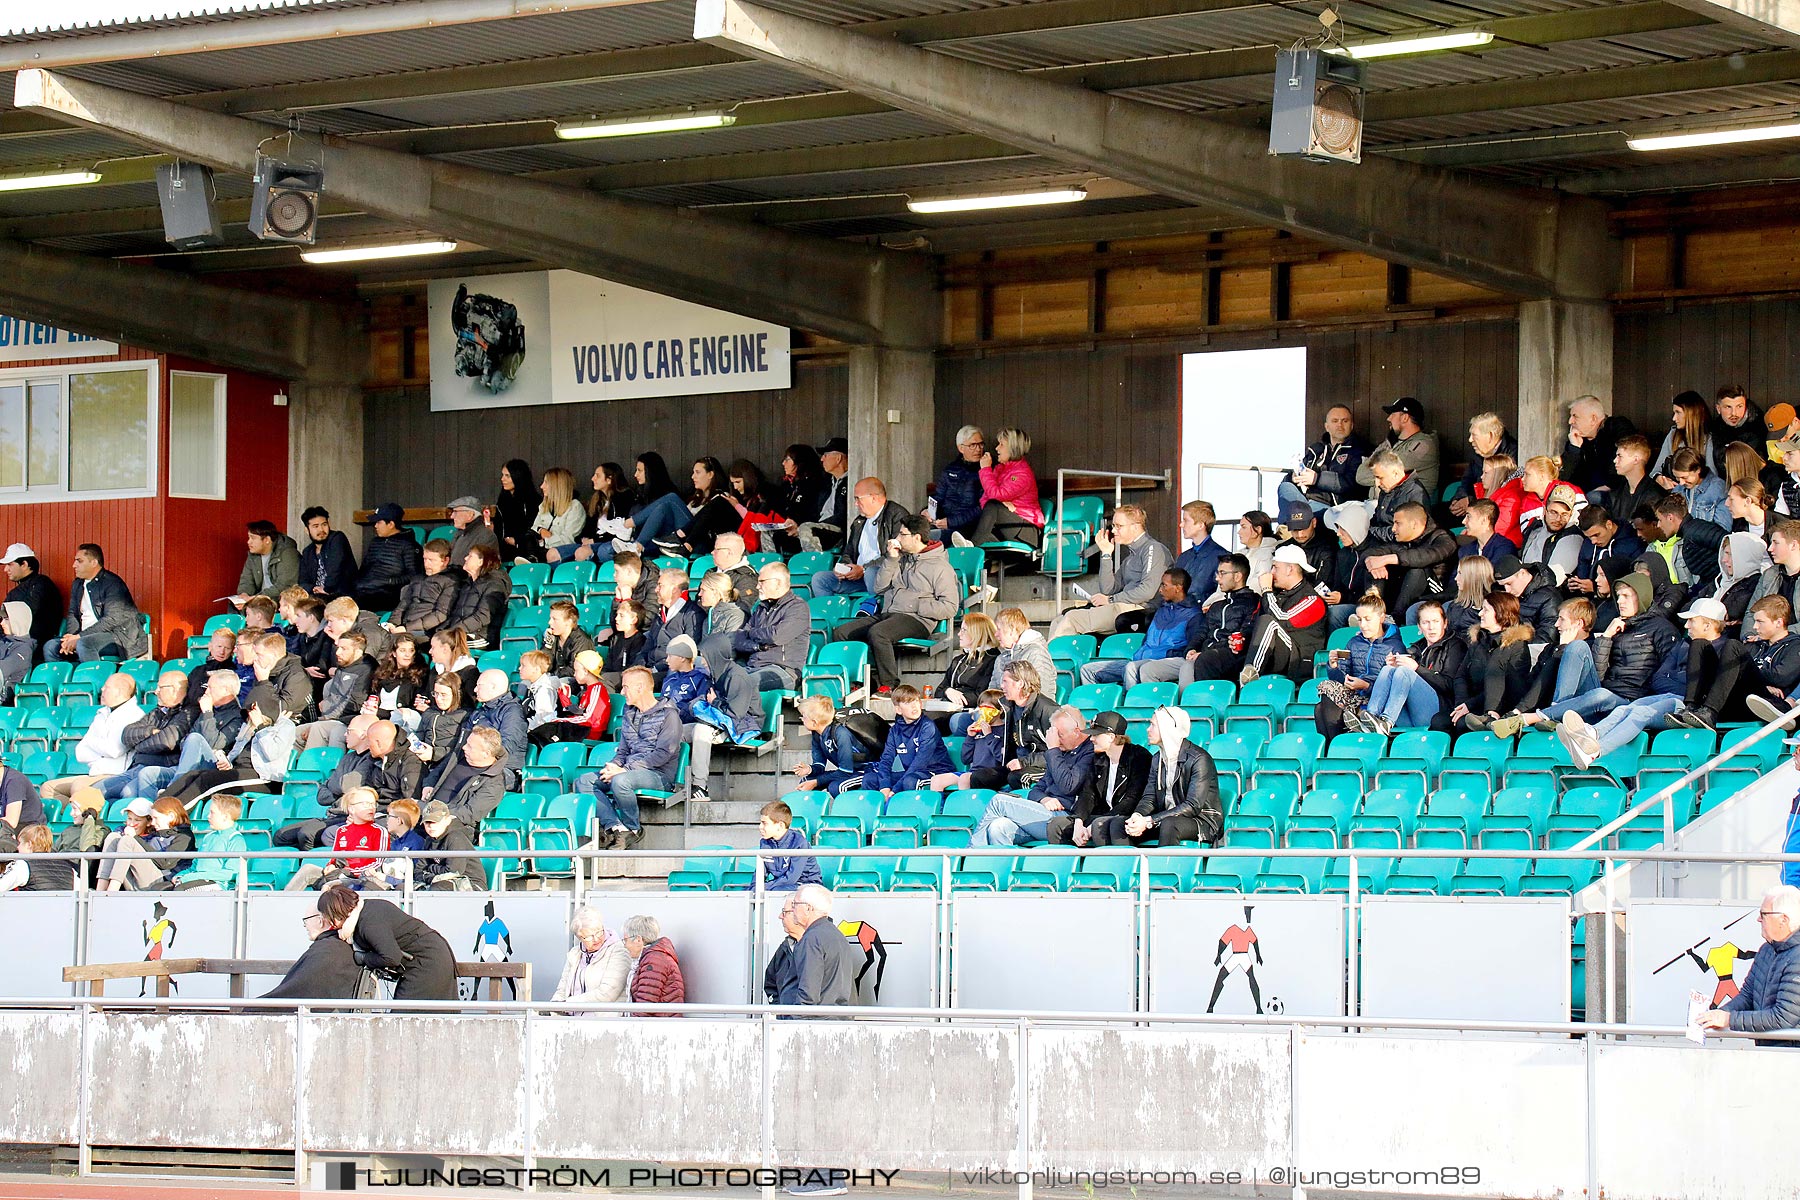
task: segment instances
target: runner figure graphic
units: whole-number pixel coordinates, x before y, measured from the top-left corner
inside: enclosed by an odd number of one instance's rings
[[[1244,974],[1258,1015],[1263,1015],[1264,1011],[1260,989],[1254,969],[1264,963],[1259,940],[1252,926],[1252,906],[1246,905],[1244,909],[1244,921],[1242,925],[1234,924],[1221,933],[1215,957],[1215,964],[1219,969],[1206,1012],[1212,1014],[1231,973],[1240,971]]]
[[[143,962],[157,962],[163,958],[165,950],[172,949],[177,932],[177,925],[168,918],[166,905],[159,901],[153,904],[154,922],[147,920],[141,922],[142,934],[146,950]],[[142,978],[140,985],[140,998],[146,995],[149,980],[147,976]],[[171,990],[178,993],[179,989],[176,979],[170,975],[169,982]]]

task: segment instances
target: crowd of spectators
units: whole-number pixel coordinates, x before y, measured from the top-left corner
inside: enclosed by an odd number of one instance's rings
[[[1081,664],[1081,683],[1310,680],[1331,638],[1316,716],[1321,731],[1554,727],[1583,766],[1647,728],[1780,716],[1800,695],[1800,643],[1789,630],[1800,595],[1800,421],[1785,403],[1764,414],[1731,385],[1710,405],[1684,392],[1658,445],[1589,396],[1571,404],[1562,454],[1525,458],[1496,414],[1475,416],[1460,477],[1418,399],[1395,400],[1373,445],[1340,405],[1279,487],[1277,511],[1243,513],[1228,544],[1215,539],[1216,511],[1203,499],[1182,506],[1175,547],[1156,538],[1140,505],[1120,504],[1092,536],[1092,582],[1041,632],[1015,607],[986,615],[987,588],[970,597],[945,548],[1003,540],[1039,545],[1045,517],[1024,431],[963,428],[926,504],[914,511],[873,477],[849,480],[844,440],[788,447],[775,480],[749,462],[696,458],[679,489],[659,454],[596,467],[584,497],[571,470],[506,462],[493,501],[460,495],[446,506],[454,534],[420,544],[396,503],[379,506],[360,557],[322,508],[307,509],[303,547],[265,521],[251,521],[236,595],[244,628],[216,632],[200,667],[160,678],[153,704],[124,673],[105,682],[99,714],[73,753],[81,771],[40,788],[90,814],[98,801],[142,800],[116,838],[172,854],[153,876],[147,859],[103,876],[108,886],[189,887],[193,834],[157,813],[218,792],[279,785],[296,749],[336,745],[347,752],[319,790],[320,816],[279,830],[277,845],[334,851],[318,879],[380,889],[404,877],[382,853],[400,843],[444,851],[433,867],[412,863],[414,883],[461,888],[477,881],[466,852],[537,746],[616,739],[617,753],[573,784],[596,802],[599,849],[628,849],[641,839],[645,795],[706,801],[715,745],[757,746],[765,736],[764,693],[799,689],[813,628],[806,593],[854,597],[857,610],[828,636],[869,645],[872,689],[892,719],[862,737],[824,695],[803,698],[808,760],[793,770],[802,789],[991,787],[1004,792],[976,830],[979,842],[1162,843],[1216,840],[1221,822],[1213,766],[1173,707],[1147,726],[1148,751],[1109,715],[1059,707],[1050,642],[1070,634],[1142,633],[1132,656]],[[24,545],[4,556],[14,584],[0,620],[0,665],[10,686],[41,656],[128,657],[145,649],[130,591],[89,544],[75,555],[76,585],[66,604]],[[611,561],[615,594],[609,628],[584,628],[575,603],[553,603],[542,643],[508,671],[476,668],[476,655],[499,644],[517,562]],[[948,625],[956,643],[940,682],[923,690],[901,682],[900,647]],[[747,556],[818,547],[832,566],[795,581],[784,562]],[[712,557],[699,575],[653,563],[660,552]],[[960,767],[946,754],[945,736],[964,738]]]

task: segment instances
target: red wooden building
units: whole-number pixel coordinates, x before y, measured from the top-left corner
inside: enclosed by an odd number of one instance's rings
[[[288,491],[288,409],[275,402],[283,387],[279,381],[121,345],[70,343],[67,333],[39,326],[23,339],[14,321],[11,347],[0,347],[0,545],[23,541],[35,551],[45,573],[68,594],[75,548],[86,541],[103,547],[107,566],[121,575],[152,622],[152,653],[159,658],[178,658],[208,616],[228,610],[216,600],[234,591],[245,556],[245,522],[264,518],[284,526]],[[24,358],[38,344],[59,357]]]

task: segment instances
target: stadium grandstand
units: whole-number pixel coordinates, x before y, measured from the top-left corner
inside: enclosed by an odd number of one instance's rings
[[[387,1188],[824,1195],[912,1186],[971,1196],[1128,1187],[1153,1195],[1757,1198],[1800,1194],[1800,1170],[1768,1117],[1800,1045],[1800,275],[1791,139],[1800,21],[1784,6],[1725,0],[563,0],[279,0],[0,13],[0,547],[1,1053],[21,1085],[0,1098],[0,1198],[187,1188],[277,1192]]]

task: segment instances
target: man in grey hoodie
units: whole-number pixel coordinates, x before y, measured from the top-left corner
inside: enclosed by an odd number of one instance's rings
[[[1110,535],[1105,527],[1096,533],[1094,548],[1099,557],[1099,585],[1082,604],[1063,613],[1052,626],[1050,639],[1069,634],[1111,634],[1119,618],[1144,609],[1156,594],[1164,571],[1171,565],[1172,557],[1167,547],[1147,534],[1145,510],[1136,505],[1123,505],[1114,510]]]

